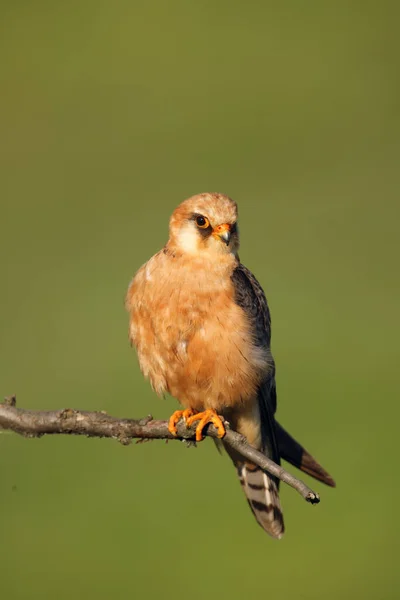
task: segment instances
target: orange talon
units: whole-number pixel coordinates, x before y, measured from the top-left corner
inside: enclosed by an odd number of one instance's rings
[[[175,436],[177,435],[177,428],[176,426],[182,417],[187,425],[189,419],[194,413],[193,409],[188,408],[184,410],[178,410],[173,413],[169,419],[168,428],[171,434]]]
[[[203,438],[203,429],[208,423],[212,423],[218,431],[218,437],[221,438],[225,435],[226,431],[223,422],[214,409],[206,409],[205,411],[197,413],[193,415],[186,419],[186,423],[189,428],[195,421],[199,421],[199,422],[196,428],[196,441],[201,441]]]

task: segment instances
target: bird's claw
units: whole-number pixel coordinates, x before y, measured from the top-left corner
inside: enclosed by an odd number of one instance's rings
[[[226,432],[225,427],[221,418],[214,409],[206,409],[205,411],[197,413],[189,417],[186,421],[188,428],[196,421],[200,421],[199,422],[196,428],[196,441],[201,441],[203,438],[203,429],[208,423],[212,423],[218,432],[218,438],[223,438]]]
[[[203,441],[203,429],[207,424],[212,423],[218,432],[218,437],[223,438],[226,432],[224,424],[220,416],[212,409],[207,409],[204,411],[198,413],[189,408],[189,409],[175,411],[171,416],[169,420],[168,428],[171,434],[175,436],[178,434],[176,424],[183,418],[187,427],[191,427],[194,422],[199,421],[199,422],[196,428],[196,441]]]
[[[189,408],[189,409],[175,411],[170,417],[168,425],[168,429],[172,435],[177,436],[178,432],[176,426],[182,417],[183,418],[187,426],[188,420],[191,416],[195,414],[193,410]]]

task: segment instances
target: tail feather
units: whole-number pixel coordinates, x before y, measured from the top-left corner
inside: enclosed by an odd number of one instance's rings
[[[254,516],[261,527],[271,536],[278,539],[282,537],[284,530],[284,525],[279,496],[279,480],[256,465],[248,461],[238,452],[226,445],[221,441],[236,467],[242,487]],[[270,419],[267,409],[261,410],[258,402],[229,415],[228,419],[231,423],[232,427],[246,438],[249,444],[279,464],[280,459],[274,433],[274,419]]]
[[[241,485],[247,498],[250,507],[259,525],[270,535],[275,538],[280,539],[284,532],[284,525],[277,484],[273,477],[254,464],[245,462],[237,462],[236,464]]]
[[[240,482],[250,507],[258,523],[268,534],[277,539],[281,538],[284,532],[284,521],[279,496],[279,480],[252,463],[246,461],[242,455],[228,446],[221,439],[221,444],[225,449],[236,466]],[[335,488],[335,481],[311,455],[274,420],[270,430],[275,433],[276,437],[266,438],[270,446],[260,443],[260,430],[257,431],[257,427],[249,428],[249,423],[245,424],[242,417],[242,421],[232,420],[234,428],[247,438],[250,444],[259,449],[279,464],[280,457],[322,482]]]

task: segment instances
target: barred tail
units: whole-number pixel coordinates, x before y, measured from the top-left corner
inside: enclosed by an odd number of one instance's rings
[[[222,439],[222,443],[233,462],[237,470],[242,487],[254,516],[261,527],[270,535],[275,538],[280,539],[284,532],[284,525],[279,496],[279,480],[254,464],[248,461],[237,451],[224,444]],[[280,459],[275,440],[274,431],[274,420],[262,412],[257,401],[230,414],[228,418],[233,428],[244,436],[249,444],[279,464]]]
[[[237,462],[236,465],[241,485],[247,498],[250,507],[259,525],[270,535],[275,538],[280,539],[284,532],[284,524],[282,511],[280,503],[277,484],[274,478],[257,466],[251,463],[245,462]]]

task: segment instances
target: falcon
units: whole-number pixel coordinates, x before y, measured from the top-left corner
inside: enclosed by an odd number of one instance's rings
[[[279,425],[275,418],[277,402],[274,361],[271,352],[271,322],[269,308],[262,288],[255,277],[239,260],[238,212],[236,203],[225,195],[217,193],[203,193],[187,199],[176,208],[170,220],[168,243],[138,270],[129,286],[126,298],[126,307],[129,313],[129,338],[137,352],[140,368],[158,395],[170,394],[178,400],[183,409],[174,412],[169,421],[169,430],[176,436],[178,421],[183,417],[188,427],[196,423],[196,440],[201,441],[207,423],[213,423],[222,439],[225,433],[224,420],[229,422],[231,427],[243,435],[251,445],[279,464],[282,458],[324,483],[335,487],[333,479],[305,449]],[[279,480],[226,446],[239,475],[240,482],[256,520],[269,535],[279,539],[285,530],[279,495]]]

